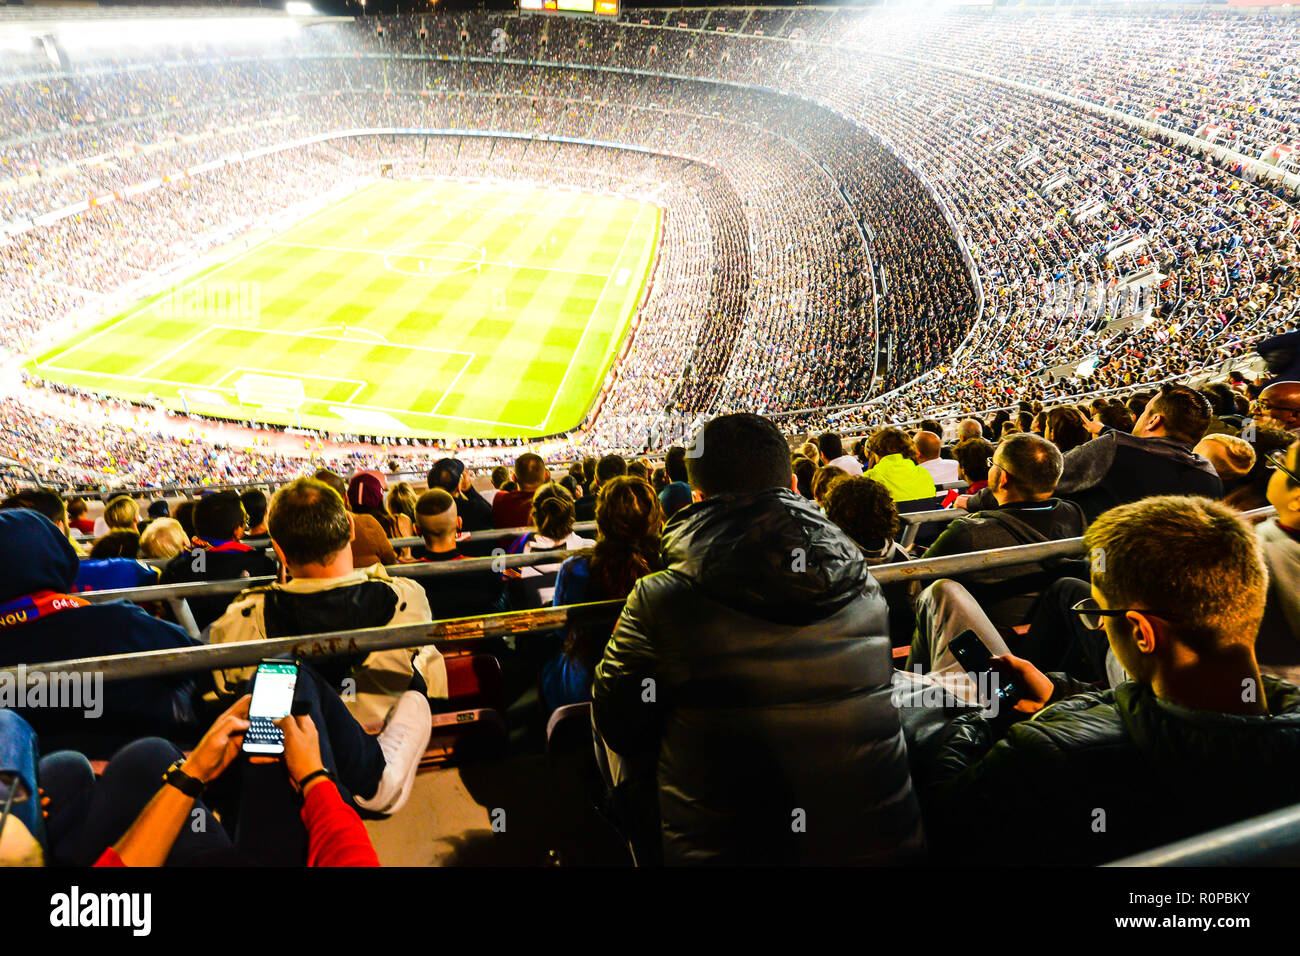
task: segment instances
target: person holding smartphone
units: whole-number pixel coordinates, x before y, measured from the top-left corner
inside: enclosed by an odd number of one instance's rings
[[[182,831],[194,832],[195,809],[206,810],[200,799],[204,791],[228,769],[241,753],[244,734],[250,728],[249,712],[252,696],[246,694],[217,719],[187,758],[177,759],[163,775],[163,784],[119,840],[103,851],[94,866],[163,866]],[[357,813],[345,803],[322,760],[318,731],[310,715],[288,715],[275,722],[283,737],[283,760],[267,756],[248,758],[254,760],[283,763],[290,784],[302,799],[300,815],[308,836],[307,866],[379,866],[378,859]],[[212,851],[227,850],[231,844],[218,823],[210,822],[197,835],[212,834],[206,841]],[[255,808],[244,807],[242,812],[255,812]]]

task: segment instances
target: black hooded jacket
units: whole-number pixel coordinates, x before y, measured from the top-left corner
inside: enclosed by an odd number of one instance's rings
[[[1268,716],[1241,716],[1189,709],[1157,698],[1148,686],[1126,681],[1111,691],[1070,694],[1080,685],[1052,674],[1060,701],[1016,725],[999,741],[993,724],[973,712],[954,720],[947,743],[939,749],[924,789],[927,827],[935,851],[942,860],[983,865],[1095,864],[1114,860],[1295,803],[1300,797],[1300,688],[1268,677],[1262,678]]]
[[[1089,522],[1113,507],[1157,495],[1189,495],[1220,499],[1223,495],[1223,484],[1207,459],[1194,453],[1190,444],[1171,438],[1137,436],[1107,428],[1093,439],[1073,449],[1064,456],[1063,472],[1056,489],[1057,497],[1073,501],[1082,507]]]
[[[641,579],[630,596],[594,679],[594,716],[608,747],[623,756],[658,751],[658,788],[665,863],[893,863],[919,851],[923,838],[898,715],[890,698],[892,665],[885,603],[858,547],[809,502],[788,490],[774,489],[747,496],[719,495],[680,510],[667,524],[662,545],[665,570]]]

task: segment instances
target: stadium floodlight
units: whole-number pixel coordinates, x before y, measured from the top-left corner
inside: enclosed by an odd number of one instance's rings
[[[285,5],[285,12],[290,15],[299,16],[311,16],[317,14],[310,2],[300,2],[300,0],[288,0]]]

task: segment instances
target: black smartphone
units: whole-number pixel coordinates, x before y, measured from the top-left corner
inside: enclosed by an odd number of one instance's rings
[[[283,719],[291,713],[299,663],[293,660],[265,659],[259,664],[254,678],[249,712],[250,726],[244,735],[243,752],[257,755],[282,755],[284,750],[283,733],[273,722]]]
[[[993,655],[975,631],[968,628],[950,642],[949,648],[960,665],[975,681],[981,693],[982,702],[986,707],[990,701],[983,699],[985,690],[991,690],[1000,701],[1014,704],[1022,695],[1018,680],[1006,677],[992,667]]]

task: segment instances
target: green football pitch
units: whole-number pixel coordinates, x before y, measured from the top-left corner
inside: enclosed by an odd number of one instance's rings
[[[640,301],[659,238],[660,212],[653,204],[593,194],[457,183],[381,181],[89,328],[34,359],[27,367],[41,378],[202,414],[341,432],[420,437],[527,437],[562,432],[580,424],[597,395]]]

